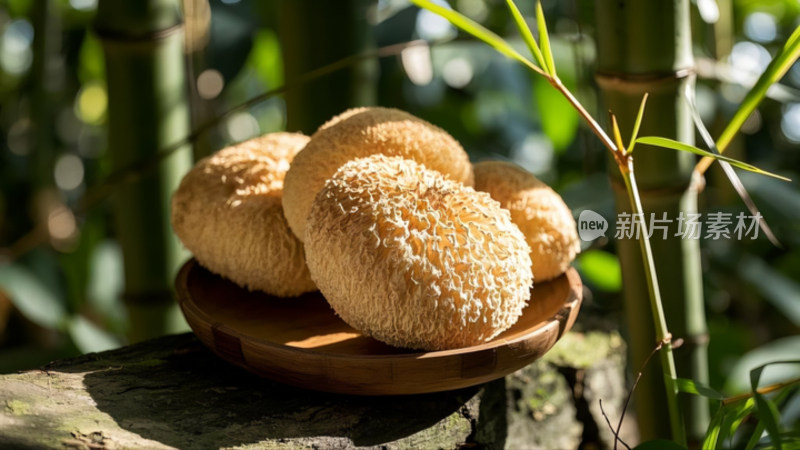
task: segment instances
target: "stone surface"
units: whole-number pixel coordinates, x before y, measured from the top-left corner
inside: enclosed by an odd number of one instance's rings
[[[595,402],[600,397],[607,412],[624,400],[623,348],[621,344],[597,360],[578,354],[582,333],[570,333],[543,359],[514,374],[481,386],[443,393],[393,397],[362,397],[338,395],[294,388],[261,379],[218,359],[190,334],[166,337],[112,351],[54,363],[40,370],[0,376],[0,448],[178,448],[182,449],[205,448],[352,448],[423,449],[481,447],[501,449],[575,448],[583,442],[607,447],[610,440],[603,433],[605,420],[597,417]]]
[[[613,435],[600,408],[599,400],[603,400],[603,408],[615,426],[618,422],[626,394],[624,343],[616,331],[569,332],[542,359],[515,373],[487,385],[481,404],[481,418],[487,418],[479,421],[475,441],[483,447],[495,449],[544,449],[613,448]],[[636,443],[638,438],[626,419],[621,436],[628,444]]]

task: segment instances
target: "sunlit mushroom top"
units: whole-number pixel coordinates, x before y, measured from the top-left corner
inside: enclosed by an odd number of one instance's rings
[[[529,249],[521,232],[511,221],[509,213],[491,198],[410,160],[379,155],[347,162],[328,181],[313,203],[306,232],[306,254],[312,277],[335,311],[353,327],[382,341],[396,346],[427,349],[457,348],[484,342],[511,326],[517,319],[530,296],[531,280]]]
[[[473,181],[472,168],[467,155],[459,143],[443,130],[425,121],[403,111],[388,108],[373,107],[351,109],[333,118],[322,126],[312,137],[310,142],[295,158],[285,180],[283,205],[286,218],[293,231],[302,241],[307,217],[314,198],[340,166],[351,160],[375,154],[398,156],[419,162],[453,180],[471,185]]]

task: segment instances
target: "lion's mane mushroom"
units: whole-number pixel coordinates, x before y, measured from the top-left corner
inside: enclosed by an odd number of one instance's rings
[[[251,290],[261,290],[276,296],[289,297],[316,290],[306,266],[303,245],[291,232],[283,216],[281,201],[284,177],[295,154],[307,143],[309,138],[301,134],[287,133],[272,133],[224,149],[200,161],[183,179],[172,199],[172,225],[176,234],[201,265]]]
[[[285,180],[283,207],[285,216],[293,232],[302,240],[308,214],[315,196],[339,167],[350,160],[375,154],[382,154],[410,159],[426,165],[430,169],[439,171],[450,179],[471,185],[473,181],[472,169],[467,155],[459,143],[443,130],[421,119],[400,110],[377,107],[349,109],[321,126],[304,149],[295,158]]]
[[[414,161],[379,154],[347,162],[329,180],[314,200],[306,229],[306,256],[312,277],[331,306],[344,321],[365,334],[394,346],[430,350],[457,348],[479,344],[494,337],[515,323],[530,297],[532,280],[528,247],[521,232],[511,221],[509,213],[486,194],[452,181]]]
[[[545,281],[556,277],[565,272],[580,250],[576,225],[571,212],[560,196],[547,185],[525,170],[513,164],[499,161],[488,161],[474,164],[475,189],[489,194],[511,213],[511,219],[522,231],[531,250],[532,272],[536,281]]]

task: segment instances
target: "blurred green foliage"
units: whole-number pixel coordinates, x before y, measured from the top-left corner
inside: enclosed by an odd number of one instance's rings
[[[0,11],[0,373],[32,367],[56,358],[123,345],[127,322],[122,300],[122,261],[106,202],[99,202],[87,211],[74,212],[84,192],[109,177],[105,130],[107,102],[102,48],[91,28],[95,3],[91,0],[1,0]],[[589,208],[608,218],[614,217],[611,193],[605,174],[603,150],[564,100],[533,74],[481,44],[458,34],[449,24],[400,0],[379,0],[369,11],[377,48],[422,37],[436,43],[380,59],[379,104],[404,109],[446,129],[461,142],[474,161],[490,158],[510,159],[529,170],[560,191],[576,215]],[[777,249],[764,239],[704,241],[704,273],[710,336],[711,384],[728,396],[749,389],[749,370],[764,362],[796,356],[800,347],[800,198],[800,65],[795,64],[781,83],[786,88],[781,101],[767,100],[745,125],[743,136],[735,141],[727,154],[796,180],[788,183],[742,173],[741,178],[784,246]],[[258,2],[243,0],[212,0],[209,17],[190,17],[188,39],[197,44],[190,55],[194,127],[211,122],[224,111],[283,84],[281,50],[271,9]],[[750,83],[800,20],[800,4],[795,0],[698,0],[694,2],[696,56],[721,70],[699,72],[698,107],[712,131],[732,115]],[[544,1],[545,14],[552,20],[553,49],[561,78],[597,118],[602,115],[593,78],[592,1],[579,0],[564,2]],[[591,292],[584,308],[596,314],[619,314],[620,270],[613,239],[596,242],[575,262]],[[284,129],[286,120],[282,98],[275,96],[229,116],[196,138],[196,147],[210,150],[266,132]],[[452,0],[450,4],[526,51],[502,0]],[[702,199],[704,211],[747,212],[720,172],[712,168]],[[713,21],[712,6],[732,14],[727,52],[719,55],[720,23]],[[44,3],[60,28],[38,30],[34,11]],[[765,370],[763,380],[800,376],[800,364]],[[34,55],[36,38],[56,42],[45,55]],[[522,13],[532,25],[533,2],[524,2]],[[36,70],[48,70],[45,85],[36,85]],[[38,57],[48,59],[43,69],[32,62]],[[48,177],[37,177],[43,166]]]

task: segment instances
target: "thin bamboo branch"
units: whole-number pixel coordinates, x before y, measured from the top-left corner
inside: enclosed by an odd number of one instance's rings
[[[646,223],[643,219],[643,209],[634,172],[632,155],[626,151],[622,144],[615,116],[612,115],[616,139],[615,143],[558,78],[545,75],[553,86],[572,104],[605,146],[613,155],[624,180],[633,212],[634,220],[641,220],[639,241],[643,260],[648,264],[645,272],[653,321],[655,325],[666,390],[666,396],[673,439],[682,444],[686,444],[686,434],[678,404],[678,391],[675,382],[677,375],[672,350],[672,335],[669,333],[661,299],[654,259]],[[641,108],[634,129],[632,141],[634,140],[640,124]]]
[[[623,272],[623,298],[628,327],[632,365],[639,366],[652,350],[651,339],[660,334],[658,322],[654,322],[652,306],[641,301],[652,294],[647,279],[648,271],[658,270],[658,288],[669,332],[688,341],[686,348],[673,356],[678,359],[673,364],[662,355],[662,369],[644,375],[635,395],[639,411],[637,416],[643,439],[669,438],[675,434],[675,424],[667,408],[657,407],[670,403],[674,388],[671,373],[703,382],[707,381],[704,306],[702,300],[702,274],[698,240],[676,237],[675,217],[696,212],[697,190],[692,178],[694,159],[690,154],[662,153],[645,145],[636,144],[636,181],[641,211],[649,217],[668,217],[673,220],[664,233],[664,240],[650,240],[651,263],[642,251],[641,244],[630,239],[618,239],[617,246]],[[613,110],[624,133],[632,133],[642,95],[649,91],[648,112],[641,124],[641,134],[661,136],[692,143],[694,135],[686,104],[679,99],[679,93],[693,84],[693,62],[688,0],[600,0],[596,7],[598,63],[597,77],[606,107]],[[704,434],[708,417],[708,405],[702,398],[680,397],[681,415],[689,438],[694,441]],[[635,213],[624,175],[611,160],[608,169],[616,194],[617,213]]]
[[[659,352],[667,393],[666,397],[670,420],[670,426],[673,439],[679,443],[686,445],[686,435],[677,400],[678,391],[675,382],[677,375],[672,350],[672,335],[669,333],[661,299],[655,263],[646,224],[643,218],[643,209],[633,169],[633,159],[631,155],[626,155],[627,166],[619,166],[628,192],[630,203],[634,213],[634,220],[641,219],[639,241],[642,257],[647,266],[645,271],[649,292],[650,304],[656,331],[656,337],[660,346]]]
[[[584,120],[593,132],[600,140],[605,147],[613,153],[617,151],[618,147],[598,123],[578,100],[563,84],[558,78],[552,77],[544,75],[553,87],[557,89],[574,108]]]
[[[800,378],[796,378],[783,382],[777,383],[757,389],[756,392],[759,394],[764,395],[772,393],[793,385],[800,383]],[[754,397],[754,393],[752,392],[745,393],[723,399],[722,402],[723,405],[729,405],[736,402],[749,399]]]
[[[513,0],[509,0],[509,6],[517,24],[535,56],[539,59],[539,53],[543,54],[547,65],[545,74],[538,70],[533,70],[541,75],[570,102],[613,156],[622,175],[628,193],[630,205],[634,212],[634,220],[641,220],[638,238],[643,259],[646,263],[646,281],[662,366],[672,437],[680,443],[686,444],[686,435],[678,404],[678,391],[675,382],[677,377],[671,344],[672,336],[668,330],[660,294],[655,263],[646,224],[643,219],[643,209],[633,170],[633,158],[630,150],[625,149],[616,119],[612,113],[612,124],[615,141],[611,139],[598,123],[562,83],[556,74],[556,68],[553,62],[549,47],[549,38],[546,31],[541,5],[537,2],[537,20],[540,31],[540,41],[542,48],[540,52],[536,52],[535,42],[530,36],[530,31],[524,21],[517,17],[519,13]],[[631,146],[635,142],[644,112],[647,97],[646,93],[642,100],[632,131]],[[462,19],[457,15],[447,12],[446,17],[458,26]],[[474,23],[467,31],[474,32],[476,29],[484,34]]]

